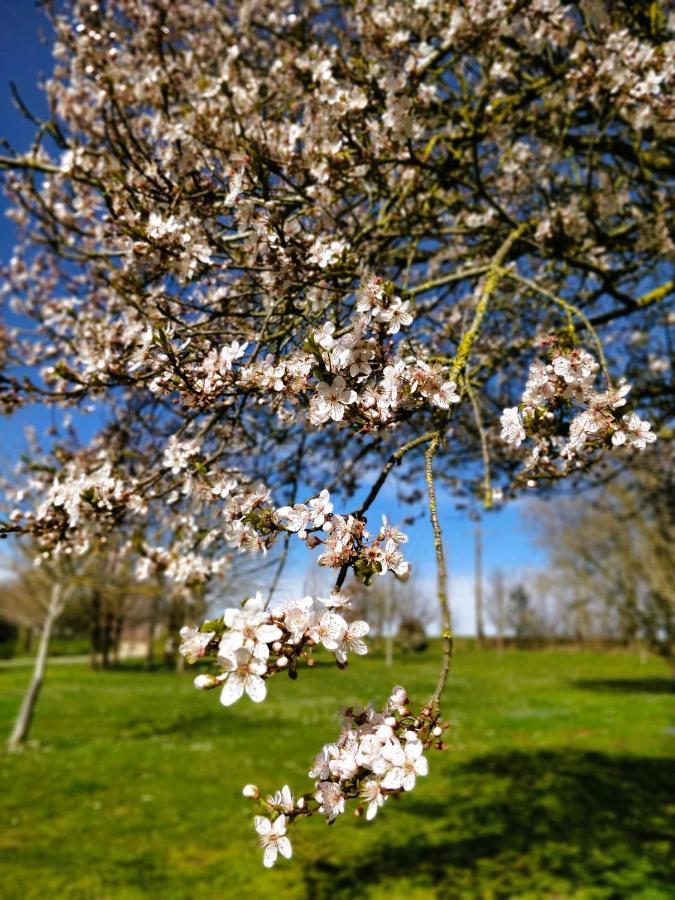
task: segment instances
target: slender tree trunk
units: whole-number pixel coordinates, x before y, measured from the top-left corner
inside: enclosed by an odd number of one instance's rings
[[[100,592],[96,589],[94,589],[91,596],[90,615],[90,665],[92,669],[98,669],[98,654],[100,649],[101,639],[101,601]]]
[[[35,709],[42,686],[47,659],[50,639],[54,623],[62,611],[62,586],[56,583],[52,589],[50,601],[43,624],[38,649],[31,680],[24,695],[20,709],[6,748],[11,752],[19,750],[28,738]]]
[[[124,627],[125,617],[123,613],[116,613],[114,618],[112,642],[113,658],[113,664],[117,666],[120,661],[120,648]]]
[[[386,592],[384,619],[386,623],[385,648],[385,663],[388,668],[392,667],[393,663],[393,642],[394,640],[392,614],[393,600],[391,583],[385,587]]]
[[[114,612],[107,610],[103,618],[103,625],[101,647],[102,668],[109,669],[111,664],[111,651],[113,647]]]
[[[27,656],[31,654],[33,643],[33,629],[29,626],[22,626],[20,633],[20,638],[19,642],[21,654]]]
[[[505,612],[504,584],[500,583],[498,587],[496,598],[497,610],[497,649],[500,656],[504,651]]]
[[[184,604],[182,598],[178,596],[173,596],[170,601],[167,624],[167,636],[164,653],[164,661],[166,666],[170,669],[177,671],[181,671],[179,661],[184,659],[178,652],[179,641],[179,629],[183,623],[184,611],[183,613]]]
[[[153,596],[148,624],[145,668],[152,669],[154,662],[154,648],[155,636],[159,615],[159,608],[160,600],[159,596]]]
[[[477,523],[475,530],[475,587],[475,611],[477,643],[479,647],[483,648],[485,641],[484,625],[483,614],[483,583],[482,560],[482,532],[480,523]]]

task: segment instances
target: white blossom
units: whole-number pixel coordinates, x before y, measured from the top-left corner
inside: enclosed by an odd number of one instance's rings
[[[215,636],[216,632],[201,632],[196,628],[186,626],[180,629],[180,635],[182,642],[179,647],[179,651],[185,658],[188,663],[193,663],[199,658],[203,656],[208,645]]]
[[[262,676],[267,670],[266,662],[259,658],[252,655],[250,651],[242,647],[225,656],[219,656],[219,661],[226,673],[224,685],[219,701],[225,706],[229,706],[241,698],[244,692],[256,703],[262,702],[266,695],[266,686]]]
[[[271,867],[275,864],[278,853],[289,860],[292,856],[292,847],[290,841],[286,835],[286,816],[282,813],[274,821],[262,816],[255,816],[254,821],[255,828],[260,838],[260,844],[264,848],[263,863],[265,867]]]

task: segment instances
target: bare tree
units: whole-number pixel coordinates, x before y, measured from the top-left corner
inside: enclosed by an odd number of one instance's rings
[[[574,498],[557,504],[555,517],[544,503],[535,505],[531,511],[540,527],[545,523],[550,563],[550,583],[568,614],[577,636],[616,637],[628,646],[642,641],[672,665],[675,636],[675,560],[671,551],[674,534],[672,449],[666,445],[653,449],[644,459],[636,458],[626,473],[613,473],[602,493],[596,492],[592,497]]]
[[[474,555],[475,571],[474,582],[475,604],[476,635],[479,646],[483,646],[485,638],[483,603],[483,577],[482,554],[482,528],[479,520],[475,527],[475,550]]]
[[[22,557],[13,567],[14,577],[6,583],[0,597],[0,614],[8,620],[39,633],[40,637],[31,678],[23,697],[7,746],[10,753],[19,750],[28,740],[35,710],[40,694],[44,679],[50,643],[55,623],[63,612],[67,602],[72,594],[74,585],[71,572],[64,566],[35,567],[32,562],[30,549],[25,548]]]
[[[501,569],[494,569],[490,575],[490,584],[487,601],[487,608],[488,616],[495,629],[497,647],[500,653],[503,652],[504,638],[507,625],[506,610],[506,596],[507,590],[506,581],[504,573]]]

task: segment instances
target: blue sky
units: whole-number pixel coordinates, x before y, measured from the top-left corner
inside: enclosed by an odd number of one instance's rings
[[[28,148],[33,134],[33,126],[22,117],[11,99],[9,82],[14,81],[28,106],[39,114],[45,112],[45,104],[37,85],[41,77],[48,75],[51,69],[50,49],[39,41],[39,32],[48,33],[47,21],[29,0],[3,3],[3,23],[0,29],[0,136],[8,139],[19,151]],[[534,546],[522,513],[524,504],[517,503],[486,515],[484,523],[484,572],[499,567],[513,578],[543,563],[542,553]],[[456,626],[459,633],[472,633],[474,626],[472,606],[474,526],[465,515],[456,511],[450,497],[442,497],[441,519],[447,546],[451,578],[450,591],[456,612]],[[51,414],[30,407],[0,424],[0,467],[6,470],[24,446],[24,427],[32,424],[40,433],[51,424]],[[429,525],[425,520],[408,529],[410,540],[405,548],[407,557],[412,563],[421,588],[427,589],[432,584],[434,563]],[[392,486],[387,485],[371,512],[370,520],[373,530],[384,512],[392,522],[401,522],[407,511],[399,506]],[[309,554],[299,547],[290,560],[289,576],[293,585],[301,584],[310,563]],[[6,260],[12,252],[13,238],[12,226],[3,215],[7,205],[0,199],[0,258]],[[96,427],[96,416],[78,420],[78,428],[84,437]]]

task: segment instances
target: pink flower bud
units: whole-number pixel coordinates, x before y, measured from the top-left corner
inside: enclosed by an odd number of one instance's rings
[[[246,784],[242,791],[243,796],[251,799],[256,800],[259,798],[260,794],[259,790],[257,786],[253,784]]]

